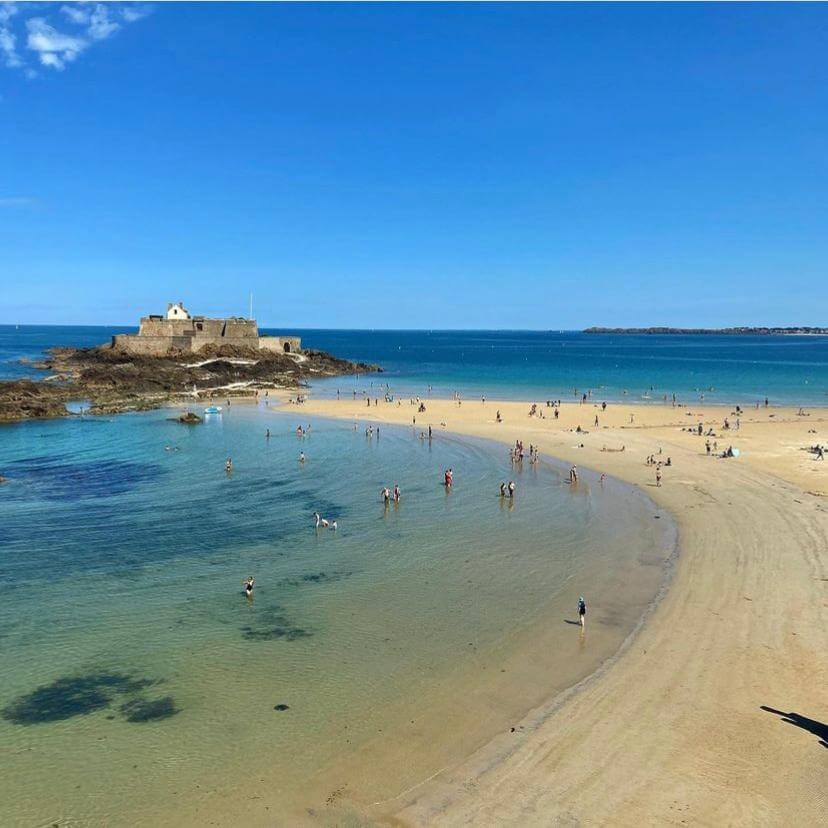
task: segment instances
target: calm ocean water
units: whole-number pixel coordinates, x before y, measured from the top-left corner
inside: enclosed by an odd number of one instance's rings
[[[24,423],[0,427],[0,537],[0,824],[157,824],[159,813],[203,799],[204,791],[284,792],[294,796],[328,764],[367,749],[375,757],[416,733],[427,733],[449,718],[474,735],[484,724],[495,733],[554,689],[572,682],[619,646],[661,584],[673,540],[669,519],[653,520],[654,506],[640,491],[585,473],[577,489],[565,484],[563,469],[550,462],[514,470],[503,446],[439,434],[431,443],[412,428],[383,427],[379,437],[351,424],[314,419],[304,439],[295,434],[298,413],[239,404],[193,428],[169,420],[170,411]],[[581,592],[596,609],[586,649],[575,628],[564,623]],[[412,756],[455,757],[463,742],[430,740]],[[379,488],[398,482],[404,491],[400,507],[383,508]],[[519,662],[520,685],[499,686],[528,645],[542,648]],[[500,480],[516,479],[518,495],[511,506],[496,496]],[[339,522],[338,532],[313,529],[315,510]],[[439,483],[445,466],[454,467],[456,483],[450,495]],[[257,594],[250,602],[241,593],[241,579],[254,574]],[[412,759],[400,768],[400,777],[430,770]],[[236,467],[230,476],[223,469],[228,455]]]
[[[386,370],[381,377],[330,380],[317,384],[321,393],[370,389],[370,383],[389,383],[394,393],[425,395],[431,385],[433,395],[445,396],[457,391],[467,396],[528,399],[569,398],[578,390],[592,389],[595,396],[610,399],[656,399],[676,393],[681,400],[697,400],[702,392],[709,403],[751,403],[769,396],[772,403],[828,405],[828,337],[789,336],[640,336],[590,335],[577,332],[359,331],[296,330],[306,347],[323,349],[343,357],[377,363]],[[130,328],[0,326],[0,376],[8,377],[38,374],[29,366],[19,364],[19,358],[38,358],[46,348],[57,345],[94,345],[108,340],[112,333],[134,331]]]
[[[371,793],[390,797],[475,747],[554,692],[576,681],[617,650],[662,585],[675,531],[643,493],[610,480],[603,487],[588,471],[574,488],[554,461],[514,470],[503,446],[438,434],[430,444],[415,429],[383,427],[379,438],[355,424],[313,419],[308,437],[295,435],[298,412],[239,404],[193,428],[169,421],[170,411],[4,425],[0,433],[0,573],[0,824],[158,824],[161,815],[202,802],[208,790],[225,803],[238,795],[276,797],[283,807],[339,761],[394,781]],[[613,337],[542,333],[300,331],[305,345],[383,365],[384,375],[327,380],[317,387],[322,394],[387,382],[397,394],[466,394],[544,399],[591,387],[598,396],[694,395],[703,387],[710,401],[825,402],[828,385],[825,338]],[[21,358],[36,359],[51,345],[96,345],[122,329],[0,327],[0,374],[38,376]],[[581,592],[592,608],[586,640],[567,621]],[[397,482],[404,492],[399,508],[384,509],[378,491]],[[497,498],[498,484],[514,476],[519,494],[511,506]],[[313,511],[339,520],[339,532],[313,530]],[[253,602],[241,596],[241,580],[250,573],[257,578]],[[454,467],[456,485],[449,495],[439,483],[444,467]],[[228,455],[235,461],[232,476],[223,471]]]

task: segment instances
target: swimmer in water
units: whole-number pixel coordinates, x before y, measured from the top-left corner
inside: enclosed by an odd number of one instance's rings
[[[302,463],[306,462],[305,461],[305,456],[304,452],[300,452],[299,458],[299,462]]]
[[[252,597],[253,593],[254,583],[254,577],[250,576],[241,583],[243,583],[244,591],[247,597]]]

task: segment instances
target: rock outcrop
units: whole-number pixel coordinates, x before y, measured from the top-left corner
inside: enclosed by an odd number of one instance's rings
[[[378,366],[350,362],[320,351],[307,350],[299,354],[229,346],[208,346],[197,353],[177,352],[158,357],[131,354],[109,346],[97,348],[54,348],[38,367],[50,372],[49,378],[40,381],[24,380],[0,382],[0,421],[67,416],[66,404],[69,400],[88,400],[90,413],[99,414],[156,408],[183,397],[205,399],[250,395],[259,390],[300,388],[311,378],[381,371]]]

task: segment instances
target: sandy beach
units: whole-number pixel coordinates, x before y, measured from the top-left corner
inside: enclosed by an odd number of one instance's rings
[[[422,414],[408,400],[367,406],[365,400],[309,399],[295,411],[353,420],[404,424],[513,443],[518,438],[549,455],[637,484],[677,519],[680,536],[676,573],[668,590],[624,652],[588,680],[531,711],[516,732],[505,732],[458,764],[380,804],[343,799],[333,806],[381,823],[414,825],[687,824],[721,825],[818,824],[828,819],[828,701],[825,691],[828,680],[828,466],[803,448],[827,440],[828,410],[763,408],[742,411],[738,431],[730,409],[711,406],[630,405],[564,404],[558,421],[542,403],[543,418],[529,416],[529,402],[428,401]],[[706,455],[705,438],[688,431],[700,422],[715,430],[720,453],[732,444],[742,455],[727,459]],[[654,468],[644,461],[651,454],[670,462],[657,489]],[[590,607],[591,618],[600,618],[601,607]],[[725,415],[733,427],[722,431]]]

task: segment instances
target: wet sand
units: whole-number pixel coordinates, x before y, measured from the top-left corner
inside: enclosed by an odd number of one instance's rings
[[[593,404],[564,404],[560,419],[528,417],[529,402],[429,401],[423,415],[407,402],[366,406],[365,400],[310,400],[296,410],[327,416],[405,424],[444,431],[540,446],[540,451],[640,486],[676,518],[681,539],[674,581],[628,648],[607,667],[568,693],[554,694],[530,713],[515,732],[507,732],[390,801],[375,804],[341,796],[329,802],[321,821],[337,817],[393,824],[485,825],[614,824],[821,824],[828,816],[828,696],[828,466],[801,448],[828,439],[828,410],[810,408],[810,416],[798,416],[796,409],[749,409],[742,414],[740,431],[722,432],[722,417],[736,418],[724,407],[611,404],[605,413]],[[700,422],[715,428],[720,452],[730,444],[742,451],[740,458],[722,459],[705,455],[705,439],[683,430]],[[672,459],[659,489],[645,457],[660,450]],[[499,408],[504,422],[494,421]]]

